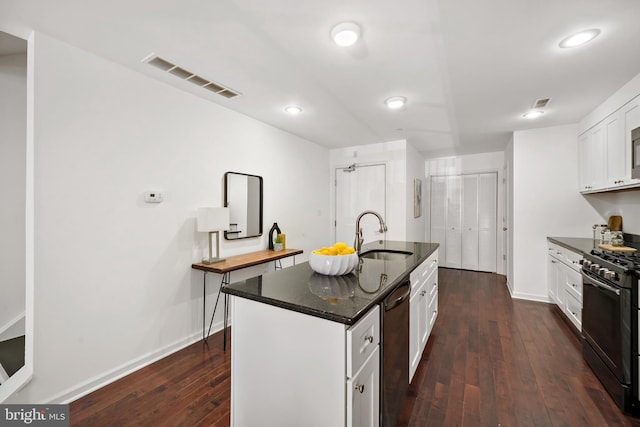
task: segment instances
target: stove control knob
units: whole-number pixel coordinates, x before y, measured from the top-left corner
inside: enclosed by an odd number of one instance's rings
[[[594,272],[598,272],[596,271],[601,267],[597,264],[591,264],[590,267],[590,271]]]
[[[583,267],[588,270],[592,263],[590,262],[592,261],[587,260],[583,260]]]
[[[608,269],[604,268],[600,268],[598,269],[598,273],[601,277],[605,277],[606,273],[610,272],[609,271]]]
[[[615,281],[617,277],[617,275],[614,271],[610,271],[610,270],[606,272],[605,273],[604,277],[609,280],[613,280]]]

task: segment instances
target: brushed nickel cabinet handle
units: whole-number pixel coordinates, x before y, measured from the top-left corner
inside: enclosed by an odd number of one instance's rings
[[[370,342],[368,343],[373,343],[374,338],[372,337],[374,336],[365,336],[364,340]]]
[[[355,386],[355,390],[359,391],[361,393],[365,392],[364,391],[365,386],[364,384],[360,384]]]

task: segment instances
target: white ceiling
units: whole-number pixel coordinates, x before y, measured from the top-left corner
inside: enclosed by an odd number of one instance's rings
[[[640,71],[640,2],[636,0],[367,0],[218,0],[214,1],[176,0],[97,1],[93,0],[0,0],[0,30],[20,34],[32,28],[114,61],[329,148],[404,139],[429,156],[472,153],[503,150],[513,130],[576,123]],[[152,52],[186,69],[242,93],[238,98],[226,99],[164,73],[140,61]],[[355,21],[363,27],[363,39],[350,48],[338,48],[329,37],[332,26],[343,21]],[[572,49],[558,49],[558,41],[577,30],[599,27],[602,35],[589,45]],[[528,122],[521,117],[537,98],[552,97],[544,117]],[[382,102],[391,95],[407,96],[409,102],[403,111],[388,111]],[[296,103],[305,109],[300,116],[285,115],[283,107]]]

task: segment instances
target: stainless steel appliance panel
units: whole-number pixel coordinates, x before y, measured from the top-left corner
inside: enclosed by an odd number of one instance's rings
[[[633,179],[640,179],[640,127],[632,130],[631,133],[632,146],[631,149],[632,153],[631,164],[631,171]]]
[[[398,417],[409,387],[409,298],[411,289],[409,277],[407,277],[387,296],[381,304],[382,340],[382,353],[381,376],[382,381],[381,398],[381,426],[392,427],[397,424]]]

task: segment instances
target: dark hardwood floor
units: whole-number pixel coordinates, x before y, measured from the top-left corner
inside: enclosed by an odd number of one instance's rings
[[[399,426],[640,426],[640,420],[625,416],[620,412],[582,358],[579,341],[552,305],[511,299],[503,276],[440,268],[439,273],[439,315],[401,413]],[[70,405],[71,426],[229,426],[230,394],[230,351],[222,352],[222,333],[217,333],[209,339],[208,347],[199,342],[80,399]]]

